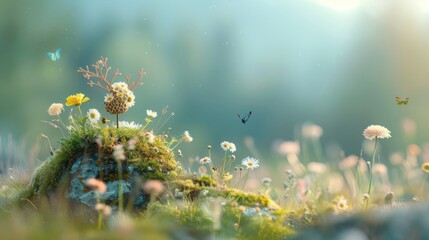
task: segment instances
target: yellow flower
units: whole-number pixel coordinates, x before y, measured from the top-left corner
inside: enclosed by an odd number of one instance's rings
[[[84,94],[80,93],[73,95],[67,97],[66,101],[66,105],[69,106],[79,106],[83,103],[89,101],[87,100],[91,100],[87,97],[84,97]]]
[[[424,162],[421,167],[421,168],[424,174],[425,173],[429,173],[429,162]]]

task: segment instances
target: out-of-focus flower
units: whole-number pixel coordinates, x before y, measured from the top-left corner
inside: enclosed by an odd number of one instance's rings
[[[147,140],[149,143],[153,143],[155,140],[155,136],[152,131],[146,131],[148,132],[144,132],[144,136]]]
[[[310,162],[309,164],[308,162],[307,168],[310,172],[318,174],[322,174],[326,172],[328,169],[326,165],[326,164],[318,162]]]
[[[122,144],[119,144],[115,145],[113,149],[114,149],[113,154],[112,153],[113,158],[117,161],[122,161],[126,159],[125,153],[123,147],[123,145]]]
[[[280,144],[277,149],[278,152],[283,155],[298,155],[300,152],[300,145],[298,142],[292,141],[285,141],[281,143]]]
[[[135,121],[130,122],[126,121],[120,121],[119,123],[119,127],[129,128],[134,129],[138,129],[142,127],[142,125],[134,122]]]
[[[246,169],[251,169],[251,170],[255,169],[259,167],[259,160],[256,159],[251,157],[246,157],[246,158],[242,160],[242,165],[246,166],[248,168]]]
[[[85,97],[85,95],[81,93],[77,93],[79,94],[71,95],[66,98],[66,105],[69,106],[79,106],[83,103],[88,102],[86,101],[91,100],[87,97]]]
[[[347,157],[339,162],[339,167],[341,170],[345,170],[350,169],[354,167],[355,167],[358,162],[358,157],[354,155],[351,155]]]
[[[386,165],[379,163],[375,164],[374,164],[373,168],[374,174],[377,174],[381,176],[387,176],[388,170],[386,166]]]
[[[156,118],[157,116],[157,112],[150,110],[146,110],[147,116],[151,118]]]
[[[371,140],[372,140],[375,138],[382,139],[391,137],[390,133],[391,133],[388,129],[382,126],[378,125],[370,125],[363,131],[363,135],[366,139]]]
[[[429,173],[429,162],[424,162],[421,167],[421,168],[424,174],[425,172],[426,174]]]
[[[302,136],[305,138],[314,139],[318,139],[322,136],[323,132],[323,130],[320,126],[313,124],[305,124],[302,128]]]
[[[103,181],[95,179],[96,178],[91,178],[86,181],[86,185],[97,193],[100,194],[104,194],[106,192],[107,188],[106,184]]]
[[[411,135],[415,134],[416,130],[416,124],[414,120],[408,118],[404,118],[402,122],[402,128],[405,134],[410,135]]]
[[[413,156],[418,156],[421,152],[421,150],[419,146],[415,144],[410,144],[408,147],[408,153]]]
[[[130,140],[128,140],[127,144],[127,148],[130,150],[135,150],[136,146],[137,143],[139,139],[137,138],[139,137],[135,137],[131,138]]]
[[[231,179],[232,181],[233,175],[228,172],[229,173],[224,174],[223,176],[223,180],[226,182],[230,181]]]
[[[183,135],[183,140],[184,142],[188,142],[189,143],[193,141],[193,139],[190,135],[188,131],[185,131]]]
[[[164,190],[164,186],[161,181],[157,180],[147,180],[142,189],[145,193],[150,194],[158,195],[162,193]]]
[[[390,162],[394,165],[398,165],[404,162],[405,161],[404,159],[404,155],[403,157],[402,153],[398,152],[395,152],[390,155]]]
[[[331,194],[336,194],[341,192],[341,191],[344,187],[344,179],[341,174],[335,173],[331,173],[333,174],[329,174],[328,179],[328,192]]]
[[[346,211],[348,210],[348,206],[347,199],[346,199],[343,197],[342,197],[338,199],[336,203],[336,206],[338,210],[344,212],[342,211]]]
[[[261,179],[262,184],[266,187],[269,187],[272,181],[272,179],[267,177]]]
[[[99,120],[101,116],[98,110],[96,109],[89,109],[88,114],[87,112],[88,119],[89,119],[91,123],[95,123],[95,122],[99,121]]]
[[[236,145],[235,144],[230,142],[229,144],[229,148],[228,148],[231,153],[234,153],[236,150]]]
[[[55,103],[51,104],[51,105],[48,110],[48,114],[52,116],[57,116],[61,114],[62,110],[64,110],[64,105],[60,103]]]
[[[209,157],[205,157],[203,158],[202,158],[199,160],[200,164],[205,165],[207,165],[211,163],[211,159]]]
[[[103,215],[108,216],[110,216],[112,211],[111,208],[111,207],[101,203],[97,203],[95,206],[95,210],[99,211],[103,213]]]

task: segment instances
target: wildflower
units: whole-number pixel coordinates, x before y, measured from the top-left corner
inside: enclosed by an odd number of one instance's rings
[[[425,173],[429,173],[429,162],[424,162],[421,167],[421,168],[424,174]]]
[[[421,150],[419,146],[415,144],[410,144],[408,147],[408,153],[413,156],[418,156],[421,152]]]
[[[115,97],[111,94],[107,94],[104,99],[104,102],[109,103],[107,102],[111,102],[114,98]]]
[[[404,162],[405,160],[403,155],[401,155],[403,154],[399,152],[395,152],[390,155],[390,162],[394,165],[398,165]]]
[[[84,94],[80,93],[77,94],[68,96],[66,100],[66,105],[69,106],[79,106],[83,103],[89,101],[87,100],[91,100],[89,98],[84,96]]]
[[[104,194],[106,192],[107,188],[106,184],[103,181],[95,179],[96,178],[91,178],[87,180],[86,185],[96,192],[96,193],[100,194]]]
[[[363,135],[366,139],[371,140],[372,140],[375,138],[383,139],[385,138],[389,138],[391,137],[390,133],[391,133],[388,129],[382,126],[378,125],[370,125],[363,131]]]
[[[349,169],[355,166],[358,162],[358,157],[354,155],[351,155],[339,162],[339,167],[342,171],[343,170]]]
[[[188,142],[189,143],[193,141],[193,139],[190,135],[188,131],[185,131],[183,135],[183,140],[184,142]]]
[[[52,116],[58,116],[62,111],[63,109],[64,111],[64,105],[60,103],[55,103],[51,104],[51,105],[48,110],[48,114]]]
[[[224,151],[228,151],[230,147],[230,143],[226,141],[224,141],[221,143],[221,147]]]
[[[155,140],[155,136],[152,131],[148,131],[144,133],[144,136],[148,142],[149,143],[153,143]]]
[[[302,135],[304,138],[315,139],[319,139],[322,135],[323,134],[323,130],[320,126],[313,124],[307,124],[303,126],[302,131]]]
[[[308,163],[307,167],[310,172],[315,173],[321,174],[325,173],[328,169],[326,165],[322,163],[318,162],[311,162],[309,163]]]
[[[142,189],[145,193],[157,195],[161,194],[164,190],[164,186],[161,181],[157,180],[147,180]]]
[[[150,110],[146,110],[146,112],[148,116],[148,117],[152,118],[156,118],[157,116],[157,112]]]
[[[212,146],[211,148],[211,145],[209,145],[207,146],[208,150],[211,150]]]
[[[112,215],[111,214],[111,210],[110,206],[104,205],[106,204],[98,203],[95,206],[95,210],[96,210],[103,213],[103,215],[108,216]]]
[[[416,124],[414,120],[407,118],[402,121],[402,128],[405,134],[411,135],[415,134],[416,130]]]
[[[211,159],[209,157],[205,157],[199,160],[199,161],[201,165],[207,165],[211,163]]]
[[[252,169],[252,170],[258,167],[259,167],[259,160],[256,159],[251,157],[246,157],[246,158],[242,160],[242,165],[243,165],[247,167],[247,169]]]
[[[134,122],[135,121],[130,122],[126,121],[120,121],[119,123],[119,127],[129,128],[134,129],[138,129],[142,127],[142,125]]]
[[[230,181],[231,179],[232,181],[233,175],[228,172],[229,173],[224,174],[223,176],[223,180],[226,182]]]
[[[368,194],[363,194],[363,199],[366,201],[370,199],[370,195]]]
[[[236,151],[236,147],[235,144],[230,142],[229,145],[228,150],[232,153],[234,153]]]
[[[177,149],[178,155],[178,157],[183,157],[183,155],[180,149],[178,151]]]
[[[128,85],[124,82],[117,82],[113,84],[112,85],[112,90],[117,93],[121,92],[125,92],[125,89],[128,89]]]
[[[343,197],[341,197],[341,198],[337,200],[336,205],[337,209],[341,211],[347,211],[348,209],[347,199],[346,199]]]
[[[269,187],[272,181],[272,179],[267,177],[263,178],[262,177],[261,181],[264,186]]]
[[[112,156],[116,161],[121,161],[126,159],[126,157],[124,153],[123,145],[121,144],[119,144],[114,146],[114,150]]]
[[[298,142],[290,141],[284,141],[278,146],[277,150],[280,154],[285,155],[298,155],[300,152],[300,146]]]
[[[138,137],[134,137],[128,141],[127,144],[128,146],[126,147],[130,150],[133,150],[137,147],[135,146],[138,141]]]
[[[241,206],[238,207],[238,210],[244,213],[246,211],[246,207],[241,205]]]
[[[231,156],[230,154],[230,158],[233,162],[236,158],[236,156],[232,154]]]
[[[135,104],[135,96],[132,91],[128,91],[126,95],[126,104],[128,108],[134,106]]]
[[[210,192],[209,191],[205,189],[201,191],[201,195],[204,196],[208,196],[206,195]]]
[[[88,119],[89,119],[91,123],[95,123],[95,122],[99,121],[101,115],[100,114],[98,110],[96,109],[89,109],[88,114],[87,112]]]

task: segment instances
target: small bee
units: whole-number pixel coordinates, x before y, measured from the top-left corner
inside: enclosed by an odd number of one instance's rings
[[[249,119],[252,113],[252,111],[250,111],[247,115],[242,117],[240,114],[237,114],[237,115],[240,119],[243,124],[245,124]]]
[[[103,117],[101,121],[102,121],[103,124],[106,124],[110,122],[110,120]]]
[[[409,99],[409,97],[402,99],[400,97],[396,97],[396,104],[399,105],[408,105]]]

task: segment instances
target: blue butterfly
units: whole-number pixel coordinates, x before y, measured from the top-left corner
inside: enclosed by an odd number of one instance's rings
[[[242,117],[240,114],[237,114],[243,124],[245,124],[249,119],[252,113],[252,111],[250,111],[247,115]]]
[[[63,49],[59,48],[54,52],[56,53],[48,52],[47,53],[48,57],[50,57],[52,61],[55,61],[61,57],[60,54],[62,50]]]

